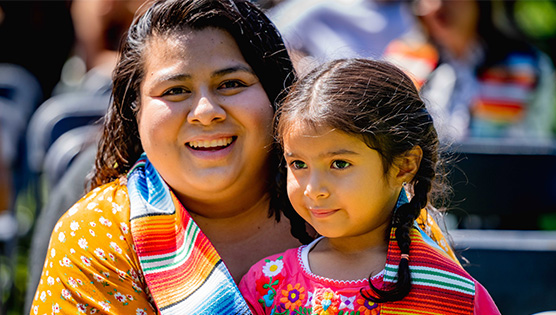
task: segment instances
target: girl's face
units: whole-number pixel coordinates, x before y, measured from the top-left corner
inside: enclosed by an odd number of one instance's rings
[[[284,137],[284,152],[287,163],[287,189],[290,200],[296,211],[322,235],[331,238],[340,238],[366,236],[384,238],[385,229],[389,226],[391,215],[401,189],[402,181],[396,177],[398,168],[393,165],[385,176],[381,157],[378,152],[370,148],[358,138],[327,127],[311,128],[302,123],[296,123]]]
[[[261,187],[267,176],[267,161],[272,140],[271,133],[273,108],[258,78],[243,57],[234,39],[226,32],[212,27],[202,30],[185,32],[179,35],[152,38],[145,53],[145,76],[140,88],[140,110],[138,116],[139,132],[143,147],[153,165],[182,201],[199,202],[208,201],[213,202],[241,197],[241,193]]]

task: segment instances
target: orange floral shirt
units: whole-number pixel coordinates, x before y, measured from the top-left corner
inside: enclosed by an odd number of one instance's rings
[[[40,281],[34,297],[31,314],[129,314],[140,315],[157,313],[143,278],[138,258],[135,252],[129,225],[129,199],[126,186],[117,180],[110,184],[94,189],[68,210],[57,223],[52,234],[48,251]]]

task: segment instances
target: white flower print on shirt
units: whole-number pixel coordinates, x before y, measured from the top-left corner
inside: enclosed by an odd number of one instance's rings
[[[72,221],[72,223],[70,225],[71,230],[74,231],[78,230],[79,228],[79,223],[75,221]]]
[[[62,297],[67,300],[69,300],[71,297],[72,296],[69,290],[65,289],[63,289],[61,293]]]
[[[65,234],[62,232],[60,232],[58,238],[59,241],[61,242],[65,242],[66,238],[65,239]]]
[[[111,242],[110,244],[110,248],[111,248],[119,254],[122,254],[122,250],[115,242]]]
[[[104,249],[103,251],[101,248],[96,248],[94,252],[98,257],[103,259],[106,260]]]
[[[112,222],[110,220],[106,219],[103,217],[102,216],[99,220],[100,223],[106,226],[110,227],[112,224]]]
[[[87,250],[88,246],[87,247],[88,243],[87,240],[84,238],[80,238],[78,242],[78,245],[83,249]]]

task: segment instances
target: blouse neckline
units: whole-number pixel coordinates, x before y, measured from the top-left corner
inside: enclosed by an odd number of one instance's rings
[[[298,251],[298,259],[304,273],[308,276],[322,282],[334,283],[336,284],[345,285],[364,284],[368,283],[369,279],[367,278],[355,280],[338,280],[325,277],[317,275],[312,272],[310,268],[308,254],[316,245],[319,242],[324,238],[324,236],[320,236],[309,244],[300,247]],[[372,282],[383,277],[386,269],[384,269],[378,273],[370,278]]]

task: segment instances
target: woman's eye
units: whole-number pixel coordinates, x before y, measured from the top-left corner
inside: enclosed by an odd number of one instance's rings
[[[220,85],[220,88],[223,89],[231,89],[244,87],[246,86],[243,82],[236,80],[229,80],[231,81],[226,81]]]
[[[344,169],[350,166],[351,164],[349,162],[341,160],[336,160],[332,162],[332,168],[339,169]]]
[[[290,163],[290,167],[294,169],[303,169],[307,168],[307,166],[305,162],[299,160],[295,160]]]
[[[174,87],[167,90],[163,93],[163,96],[169,96],[180,95],[188,93],[188,90],[182,87]]]

